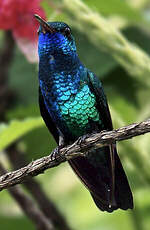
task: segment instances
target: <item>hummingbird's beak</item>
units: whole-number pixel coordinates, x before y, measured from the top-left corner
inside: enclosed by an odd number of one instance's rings
[[[53,33],[56,32],[55,29],[50,26],[47,22],[38,15],[36,14],[34,14],[35,17],[40,24],[42,29],[42,32],[45,34],[47,32]]]

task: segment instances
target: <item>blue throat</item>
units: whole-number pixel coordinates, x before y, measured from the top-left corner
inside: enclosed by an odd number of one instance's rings
[[[60,54],[48,55],[50,56],[45,58],[45,55],[43,55],[40,57],[39,68],[39,77],[45,79],[45,74],[47,75],[48,73],[48,78],[53,78],[53,73],[58,73],[58,74],[63,71],[64,72],[70,74],[71,74],[77,71],[78,69],[82,64],[81,64],[79,59],[76,53],[73,53],[73,54],[69,56],[70,55],[63,56],[65,55]]]
[[[50,75],[57,72],[65,71],[69,73],[70,72],[74,72],[74,70],[78,68],[80,64],[80,61],[77,54],[76,49],[75,42],[73,38],[69,40],[65,37],[59,33],[55,33],[51,35],[41,33],[39,37],[39,45],[38,49],[40,60],[40,68],[42,65],[42,71],[45,69],[46,72],[49,71]]]

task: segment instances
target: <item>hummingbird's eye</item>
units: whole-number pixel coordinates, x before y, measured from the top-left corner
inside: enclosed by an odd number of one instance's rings
[[[65,32],[64,30],[66,36],[70,36],[71,32],[72,31],[68,28],[65,28]]]
[[[71,34],[71,32],[70,28],[66,27],[68,28],[66,28],[63,30],[63,34],[69,38]]]

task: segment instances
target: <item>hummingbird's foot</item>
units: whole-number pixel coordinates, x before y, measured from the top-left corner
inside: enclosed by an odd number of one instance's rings
[[[50,155],[51,159],[51,161],[55,161],[59,162],[57,158],[59,157],[60,159],[60,149],[61,149],[65,146],[62,145],[60,145],[58,146],[54,149]]]
[[[83,136],[78,138],[77,143],[79,146],[80,144],[81,149],[85,143],[85,139],[89,137],[90,135],[91,134],[87,134],[83,135]]]

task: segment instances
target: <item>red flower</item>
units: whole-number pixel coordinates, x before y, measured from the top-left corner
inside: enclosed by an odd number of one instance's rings
[[[45,18],[45,14],[43,10],[40,5],[41,0],[30,0],[32,1],[26,0],[0,0],[0,29],[9,30],[7,29],[12,30],[13,34],[15,38],[25,38],[33,41],[37,39],[37,29],[39,25],[37,21],[34,18],[34,14],[38,14],[42,17]]]

